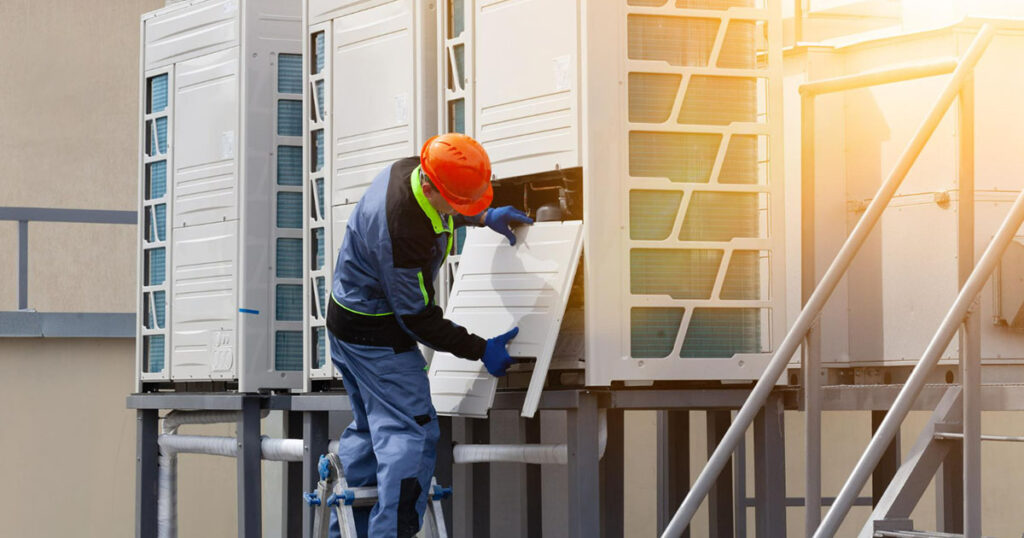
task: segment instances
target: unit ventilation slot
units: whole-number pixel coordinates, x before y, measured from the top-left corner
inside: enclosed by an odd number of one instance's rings
[[[142,303],[141,335],[143,340],[142,351],[143,373],[166,373],[165,368],[167,303],[166,299],[168,291],[167,270],[170,254],[167,233],[167,214],[168,184],[167,169],[170,110],[169,94],[170,86],[170,73],[165,73],[147,77],[145,84],[145,112],[143,123],[145,131],[143,153],[143,198],[141,212],[143,231],[142,289],[139,299]]]
[[[275,229],[274,316],[273,320],[274,342],[274,368],[279,371],[301,371],[303,347],[301,325],[302,299],[302,268],[303,242],[301,234],[302,218],[302,200],[303,150],[301,144],[302,126],[302,85],[304,80],[301,54],[279,54],[278,59],[277,82],[277,120],[275,200]]]
[[[769,300],[768,199],[765,167],[767,148],[764,132],[767,74],[757,71],[757,41],[763,22],[725,14],[729,8],[754,8],[755,0],[628,0],[626,5],[661,9],[627,13],[628,170],[631,183],[644,185],[629,189],[630,294],[636,298],[630,314],[632,358],[727,358],[739,353],[762,353],[769,312],[761,303]],[[710,10],[723,11],[721,18]]]

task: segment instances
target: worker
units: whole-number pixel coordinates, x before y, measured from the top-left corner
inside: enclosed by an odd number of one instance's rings
[[[513,362],[505,346],[518,333],[518,327],[487,340],[444,318],[442,309],[436,304],[434,282],[452,248],[455,229],[461,226],[486,226],[506,236],[515,245],[514,224],[533,224],[527,215],[511,206],[488,209],[493,197],[489,156],[477,141],[465,135],[454,133],[431,137],[418,156],[396,161],[378,174],[350,216],[335,267],[327,323],[330,333],[331,357],[342,378],[349,397],[354,419],[341,436],[338,451],[349,486],[378,486],[378,502],[371,509],[355,510],[358,536],[411,538],[421,526],[434,469],[439,427],[431,398],[425,360],[416,343],[469,360],[481,360],[488,373],[499,378]],[[341,535],[332,510],[331,536]]]

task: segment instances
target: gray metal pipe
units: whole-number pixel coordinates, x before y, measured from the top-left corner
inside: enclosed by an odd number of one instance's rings
[[[815,538],[833,537],[857,495],[868,479],[885,449],[897,433],[900,425],[916,400],[930,373],[967,315],[969,310],[1011,241],[1024,221],[1024,191],[1022,191],[958,295],[889,411],[837,497],[836,501],[815,534]]]
[[[810,327],[815,321],[854,257],[867,238],[933,132],[956,96],[965,77],[969,74],[994,35],[994,28],[986,23],[982,28],[929,113],[900,157],[894,169],[885,181],[831,264],[794,324],[773,355],[765,371],[756,384],[728,430],[663,533],[661,538],[673,538],[681,536],[727,462],[731,454],[764,404]]]

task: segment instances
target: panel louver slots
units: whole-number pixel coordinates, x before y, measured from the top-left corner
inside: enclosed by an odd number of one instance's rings
[[[168,289],[167,271],[169,259],[167,229],[167,208],[168,198],[167,165],[169,157],[168,138],[170,115],[169,91],[170,73],[162,73],[147,77],[145,85],[145,105],[143,123],[145,131],[143,152],[144,184],[142,204],[143,231],[142,236],[142,269],[143,273],[141,298],[142,373],[166,374],[167,297]]]
[[[754,7],[754,0],[627,0],[640,10],[627,13],[628,119],[628,167],[631,183],[644,188],[629,188],[630,290],[633,303],[630,313],[630,355],[634,358],[722,358],[768,350],[767,251],[772,247],[767,231],[768,181],[761,172],[761,139],[767,134],[759,92],[764,92],[767,71],[758,69],[755,33],[762,21],[727,11],[730,7]],[[722,18],[709,17],[707,10],[722,10]]]
[[[274,345],[274,368],[279,371],[302,371],[302,240],[301,231],[303,220],[302,180],[303,166],[301,138],[302,134],[302,87],[303,83],[302,58],[301,54],[279,54],[277,65],[277,94],[276,98],[277,120],[275,202],[275,252],[273,337]]]
[[[330,270],[330,257],[325,250],[331,245],[328,215],[330,189],[325,188],[328,176],[326,158],[326,142],[328,138],[331,91],[329,74],[331,63],[328,56],[330,35],[330,24],[322,24],[309,33],[309,48],[311,55],[306,82],[309,94],[308,155],[303,173],[306,178],[304,189],[304,220],[308,233],[306,237],[308,266],[304,268],[304,285],[310,287],[303,317],[306,336],[304,343],[311,361],[310,370],[322,377],[330,377],[330,367],[327,353],[326,334],[326,302],[329,292],[327,284]]]

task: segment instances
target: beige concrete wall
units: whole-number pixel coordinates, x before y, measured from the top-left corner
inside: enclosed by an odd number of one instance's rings
[[[0,128],[0,206],[54,207],[88,209],[136,210],[137,188],[139,15],[163,6],[162,0],[91,0],[75,2],[52,0],[4,0],[0,7]],[[134,311],[134,293],[136,248],[134,227],[126,226],[30,223],[29,307],[42,311]],[[0,258],[0,311],[17,308],[16,259],[16,223],[0,223],[0,244],[7,254]]]
[[[0,478],[0,535],[44,537],[76,536],[102,538],[133,534],[136,414],[125,408],[125,396],[132,390],[134,375],[134,343],[128,340],[4,339],[0,345]],[[179,464],[179,504],[181,536],[229,536],[235,533],[235,461],[225,458],[183,456]],[[182,432],[234,435],[234,425],[186,429]]]

